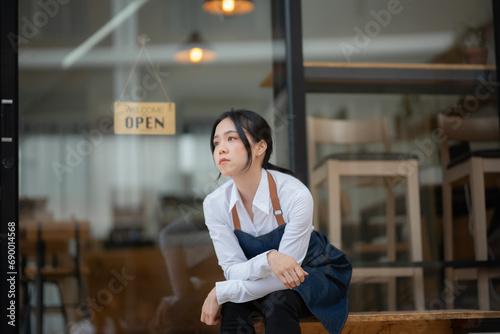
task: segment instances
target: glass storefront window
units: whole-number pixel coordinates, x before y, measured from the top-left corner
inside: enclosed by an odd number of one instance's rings
[[[68,307],[66,323],[60,314],[44,313],[44,332],[61,332],[69,326],[84,326],[81,302],[86,304],[91,325],[100,333],[148,332],[195,333],[218,332],[199,322],[202,302],[221,274],[203,218],[202,199],[226,179],[219,177],[210,152],[209,140],[212,122],[224,111],[234,108],[254,110],[268,118],[272,116],[272,91],[258,86],[272,67],[270,4],[258,2],[251,14],[229,17],[207,13],[202,8],[202,1],[22,1],[19,8],[19,31],[21,36],[19,58],[20,116],[20,225],[25,226],[32,221],[61,223],[88,222],[90,239],[82,241],[82,275],[86,294],[78,300],[78,288],[72,280],[64,280],[63,294],[68,305],[77,301],[78,307]],[[113,106],[115,101],[166,102],[165,94],[157,81],[155,70],[175,107],[175,135],[115,135],[113,129]],[[195,31],[217,55],[213,62],[179,63],[174,58]],[[139,57],[140,47],[138,40],[139,35],[148,35],[146,47],[155,68],[151,68],[146,52]],[[48,302],[59,303],[58,289],[47,286],[44,299]],[[32,312],[32,327],[36,317]],[[33,304],[36,296],[30,294]]]
[[[420,210],[422,218],[423,251],[425,286],[425,309],[446,308],[447,299],[442,294],[452,283],[443,275],[442,174],[440,144],[431,136],[438,126],[436,117],[439,113],[456,114],[466,117],[486,117],[498,115],[496,90],[493,86],[495,71],[495,51],[492,1],[481,1],[364,1],[320,1],[313,3],[302,1],[303,32],[303,44],[305,68],[307,116],[354,121],[384,117],[388,119],[392,151],[405,154],[411,153],[417,155],[420,192]],[[384,187],[361,188],[354,185],[362,183],[362,178],[344,178],[346,185],[342,193],[342,241],[355,266],[387,267],[387,224]],[[364,311],[415,308],[411,279],[397,278],[397,288],[387,279],[372,284],[362,282],[351,285],[351,311]],[[396,262],[410,264],[408,251],[409,233],[405,205],[405,182],[394,187],[396,199],[396,225],[397,245]],[[463,187],[454,191],[454,222],[456,245],[463,245],[463,240],[472,240],[466,212],[460,209],[470,205],[469,190]],[[476,308],[479,302],[475,281],[459,281],[460,295],[451,296],[457,308]],[[383,145],[318,146],[318,154],[323,157],[333,153],[346,152],[357,154],[384,151]],[[320,229],[328,231],[326,189],[320,190]],[[473,82],[464,90],[458,79],[450,80],[443,77],[446,71],[465,72],[474,68],[469,77],[461,80]],[[454,260],[474,260],[474,248],[458,246]],[[493,277],[490,281],[490,308],[498,309],[498,281]],[[494,226],[493,212],[498,212],[498,206],[487,204],[487,223]],[[482,56],[473,59],[468,56],[471,50]],[[495,260],[494,246],[490,246],[490,260]],[[496,196],[492,191],[486,195],[490,200]],[[396,290],[398,298],[390,301]],[[495,142],[490,147],[499,147]],[[487,97],[480,94],[487,91]]]
[[[229,17],[207,13],[202,8],[203,1],[119,0],[102,1],[30,0],[19,3],[19,155],[20,235],[25,238],[20,248],[27,280],[36,268],[37,254],[42,253],[37,232],[45,229],[52,238],[45,245],[63,257],[47,256],[44,261],[53,269],[70,263],[78,256],[82,263],[81,282],[72,275],[59,286],[46,284],[43,297],[47,304],[67,303],[66,312],[43,313],[43,332],[82,331],[86,328],[99,333],[217,333],[219,329],[199,323],[201,304],[216,281],[224,279],[204,223],[202,202],[206,195],[227,180],[219,177],[210,152],[209,140],[212,123],[219,114],[234,107],[258,111],[275,129],[275,160],[288,168],[289,147],[287,121],[275,107],[272,87],[273,45],[270,1],[256,1],[253,12]],[[385,190],[380,188],[345,187],[341,191],[342,247],[355,264],[381,268],[392,260],[406,267],[423,267],[425,309],[444,309],[447,305],[443,295],[450,283],[444,278],[441,191],[442,175],[439,146],[431,137],[438,113],[464,111],[473,117],[497,115],[496,91],[492,86],[495,64],[494,30],[491,0],[459,0],[421,1],[404,0],[302,1],[303,49],[307,116],[348,120],[387,117],[392,151],[417,154],[422,232],[422,263],[415,263],[408,252],[409,230],[406,223],[405,183],[394,186],[397,251],[394,260],[386,256]],[[175,103],[175,135],[127,135],[114,133],[114,102],[168,102]],[[416,308],[411,278],[379,277],[378,281],[351,284],[350,311],[369,311]],[[22,283],[23,327],[35,327],[37,315],[29,306],[37,302],[34,286]],[[478,308],[476,283],[463,283],[454,298],[456,308]],[[381,150],[381,145],[350,145],[346,147],[318,147],[319,156],[342,152],[357,154]],[[329,234],[325,189],[320,189],[315,206],[320,207],[316,229]],[[458,240],[471,240],[467,219],[461,216],[457,221]],[[450,69],[460,78],[469,70],[475,71],[467,84],[440,77]],[[476,46],[484,47],[481,60],[469,60],[464,51]],[[492,279],[491,309],[498,309],[499,281]],[[189,53],[185,47],[201,39],[206,49]],[[467,189],[460,189],[459,206],[466,208],[469,202]],[[459,260],[471,260],[470,249],[459,249]],[[496,207],[488,201],[487,218],[493,222]],[[63,235],[64,241],[53,241],[65,228],[74,232]],[[492,92],[486,99],[476,90]],[[349,185],[358,184],[364,179],[355,177]],[[80,225],[79,234],[74,233],[75,222]],[[142,40],[148,52],[140,51]]]

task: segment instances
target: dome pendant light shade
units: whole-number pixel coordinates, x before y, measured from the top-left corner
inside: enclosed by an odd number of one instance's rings
[[[249,0],[205,0],[203,4],[203,9],[209,13],[218,15],[221,14],[225,16],[242,15],[250,12],[254,9],[254,5],[253,1]]]
[[[209,48],[206,42],[202,40],[198,32],[193,32],[188,40],[179,51],[175,53],[174,58],[176,62],[183,63],[206,63],[211,62],[215,60],[217,56],[216,52]]]

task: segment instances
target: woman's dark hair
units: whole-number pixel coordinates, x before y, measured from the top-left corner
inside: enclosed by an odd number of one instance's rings
[[[279,171],[296,177],[296,175],[290,170],[269,163],[269,159],[273,150],[273,144],[271,128],[263,117],[252,111],[240,109],[236,110],[232,109],[231,111],[223,112],[214,123],[211,131],[210,144],[212,155],[215,149],[213,138],[214,139],[216,128],[221,121],[227,118],[231,119],[235,126],[238,134],[242,141],[247,151],[247,162],[245,168],[250,168],[252,161],[252,153],[250,143],[247,138],[246,133],[257,143],[263,140],[267,143],[267,149],[263,161],[262,168]]]

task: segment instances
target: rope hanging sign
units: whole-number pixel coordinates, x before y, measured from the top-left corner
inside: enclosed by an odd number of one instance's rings
[[[164,86],[147,50],[146,45],[148,38],[146,35],[139,35],[138,40],[142,47],[134,64],[119,99],[114,105],[114,130],[115,134],[153,135],[171,135],[175,134],[175,103],[171,102],[167,94]],[[141,55],[144,51],[152,68],[159,84],[168,102],[125,102],[121,101]]]

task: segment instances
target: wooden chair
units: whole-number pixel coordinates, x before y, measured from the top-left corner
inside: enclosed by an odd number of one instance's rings
[[[406,203],[409,228],[409,259],[413,262],[422,262],[422,248],[421,225],[417,160],[412,156],[394,153],[390,153],[390,144],[386,119],[366,120],[339,120],[307,117],[307,125],[308,151],[310,183],[311,192],[315,201],[314,223],[317,227],[319,222],[318,197],[318,187],[326,185],[327,191],[327,217],[330,242],[342,250],[341,183],[341,177],[356,176],[362,185],[383,186],[387,193],[386,206],[387,224],[386,228],[387,238],[387,258],[389,262],[396,261],[395,205],[394,184],[406,179],[407,183],[406,192]],[[393,311],[396,307],[396,277],[413,277],[413,285],[415,308],[420,310],[424,309],[424,298],[423,271],[421,267],[388,267],[366,268],[354,267],[352,281],[387,282],[389,287],[388,292],[389,309]],[[382,153],[343,153],[331,155],[318,162],[316,144],[320,143],[339,145],[378,143],[383,143],[386,150]]]
[[[24,287],[24,299],[23,303],[24,313],[24,332],[30,332],[31,325],[29,321],[32,307],[29,286],[33,284],[36,303],[34,307],[36,323],[35,328],[36,333],[43,333],[43,317],[45,312],[61,312],[65,323],[68,324],[67,308],[82,308],[78,314],[88,319],[89,314],[86,304],[86,297],[81,273],[86,271],[81,267],[81,243],[89,240],[89,223],[72,221],[25,221],[20,223],[21,282]],[[58,288],[61,305],[46,305],[44,299],[44,288],[45,284],[53,284]],[[77,289],[66,289],[66,291],[74,291],[78,298],[77,302],[69,303],[63,291],[63,282],[67,282],[68,278],[76,280]]]
[[[481,142],[494,141],[498,142],[500,138],[499,123],[498,118],[485,117],[481,118],[464,118],[456,116],[447,116],[443,114],[438,114],[438,125],[441,130],[441,160],[443,175],[443,219],[444,253],[445,261],[454,261],[453,228],[453,207],[452,190],[454,185],[462,185],[466,184],[470,185],[471,211],[470,215],[473,223],[474,256],[476,261],[488,261],[487,227],[485,197],[485,186],[489,186],[484,177],[492,176],[498,179],[500,172],[500,149],[469,151],[450,160],[449,141]],[[450,267],[445,269],[445,275],[447,280],[454,283],[460,280],[477,280],[479,308],[483,310],[489,310],[489,278],[495,276],[500,277],[500,268],[467,268],[455,269]],[[447,298],[447,308],[454,308],[454,292],[452,288],[449,295],[453,298]]]

